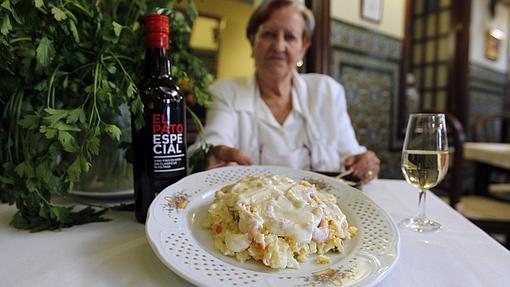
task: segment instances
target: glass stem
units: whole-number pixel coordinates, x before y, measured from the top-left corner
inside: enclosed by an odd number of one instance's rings
[[[423,223],[426,219],[426,207],[425,209],[426,203],[426,196],[427,190],[425,189],[420,189],[419,196],[418,206],[419,212],[418,219]]]

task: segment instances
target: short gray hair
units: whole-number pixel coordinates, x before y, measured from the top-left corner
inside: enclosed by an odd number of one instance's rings
[[[295,7],[302,15],[305,23],[305,29],[303,37],[307,37],[311,38],[313,34],[315,26],[315,21],[313,13],[300,1],[292,0],[270,0],[268,1],[264,1],[252,14],[248,22],[246,30],[246,35],[251,44],[253,44],[260,25],[267,21],[271,16],[273,12],[279,9],[289,6]]]

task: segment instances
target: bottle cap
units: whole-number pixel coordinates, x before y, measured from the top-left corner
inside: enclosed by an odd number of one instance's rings
[[[170,33],[169,24],[169,20],[168,16],[164,15],[156,14],[150,14],[146,16],[146,24],[145,28],[146,34],[146,48],[169,48],[169,31]]]

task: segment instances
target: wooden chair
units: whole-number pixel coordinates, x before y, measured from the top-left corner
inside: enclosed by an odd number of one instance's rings
[[[465,135],[463,127],[459,120],[453,114],[445,113],[448,133],[449,146],[452,151],[451,156],[450,168],[448,172],[449,176],[445,182],[438,186],[434,191],[446,190],[447,198],[450,205],[475,224],[488,233],[493,234],[501,234],[506,236],[505,242],[505,246],[510,249],[510,203],[498,200],[490,197],[470,195],[465,195],[462,191],[464,163],[463,152],[463,146],[465,139]]]
[[[474,127],[474,140],[478,142],[510,142],[510,113],[506,113],[491,113],[483,115],[479,117],[475,120]]]
[[[473,135],[474,141],[483,142],[510,143],[510,113],[501,112],[503,113],[490,113],[482,115],[475,120],[473,131]],[[510,198],[510,172],[502,169],[492,167],[488,167],[490,171],[491,178],[488,190],[491,193],[502,198]]]

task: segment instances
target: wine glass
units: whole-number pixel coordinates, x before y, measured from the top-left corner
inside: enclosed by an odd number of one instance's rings
[[[401,228],[413,230],[419,232],[427,232],[437,230],[441,228],[441,224],[427,218],[425,210],[426,200],[426,195],[430,188],[434,187],[445,177],[448,167],[448,147],[445,118],[445,114],[429,114],[419,113],[417,114],[411,114],[409,118],[403,147],[401,165],[402,171],[407,182],[415,187],[419,188],[419,198],[418,203],[419,213],[417,217],[409,218],[405,219],[398,224]]]

